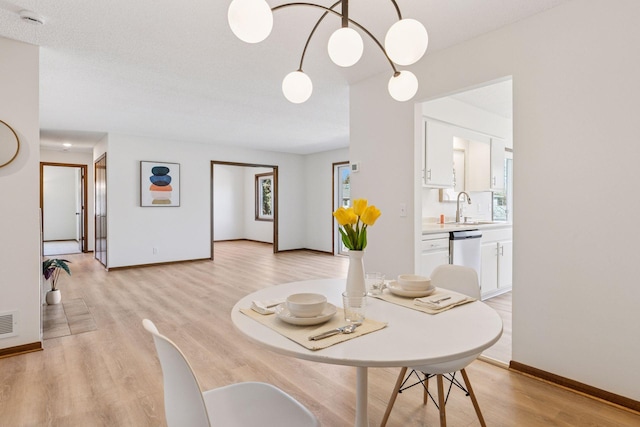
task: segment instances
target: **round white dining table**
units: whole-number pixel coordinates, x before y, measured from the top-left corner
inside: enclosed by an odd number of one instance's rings
[[[266,326],[241,313],[240,308],[249,309],[253,300],[260,301],[282,299],[293,293],[312,292],[325,295],[330,303],[342,308],[341,294],[345,286],[345,279],[322,279],[287,283],[264,288],[245,296],[235,304],[231,314],[233,323],[238,330],[257,343],[271,350],[287,356],[323,363],[352,366],[356,367],[356,408],[355,427],[368,426],[367,402],[368,398],[368,367],[408,367],[434,364],[458,359],[480,353],[497,342],[502,333],[502,321],[497,312],[480,301],[465,304],[434,315],[411,309],[369,296],[367,300],[366,317],[387,324],[386,328],[316,351],[309,350]],[[340,308],[335,316],[344,316]]]

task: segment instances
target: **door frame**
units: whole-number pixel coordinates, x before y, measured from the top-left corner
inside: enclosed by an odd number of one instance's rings
[[[336,177],[336,172],[338,167],[348,165],[351,163],[349,161],[333,162],[332,165],[332,213],[337,209],[336,203],[338,196]],[[332,232],[332,255],[343,255],[336,251],[336,247],[335,247],[337,239],[336,233],[337,225],[334,221],[333,215],[331,218],[332,226],[331,228]]]
[[[273,202],[273,253],[279,253],[278,242],[278,210],[279,202],[278,165],[271,165],[250,163],[234,162],[211,160],[210,177],[210,231],[210,260],[214,259],[214,182],[214,169],[215,165],[235,166],[243,167],[266,168],[271,168],[273,172],[274,197]]]
[[[98,204],[98,197],[103,194],[104,198],[104,212],[107,212],[107,201],[108,197],[107,190],[107,154],[106,152],[93,161],[94,173],[94,224],[94,258],[108,270],[108,236],[103,230],[102,226],[98,227],[98,209],[95,208]],[[101,162],[104,162],[104,184],[104,189],[99,192],[98,189],[98,180],[100,175],[97,171]],[[102,257],[98,258],[98,248],[101,248],[100,252],[104,252],[104,263]],[[104,251],[102,251],[102,239],[104,242]],[[99,230],[104,236],[98,236]],[[101,241],[99,244],[99,237]]]
[[[44,167],[47,166],[80,168],[82,176],[82,190],[81,188],[82,202],[81,212],[82,218],[82,233],[81,237],[82,241],[82,253],[87,253],[88,251],[87,231],[88,225],[87,209],[86,207],[88,194],[87,185],[87,165],[80,164],[49,162],[40,162],[40,192],[41,228],[44,233]]]

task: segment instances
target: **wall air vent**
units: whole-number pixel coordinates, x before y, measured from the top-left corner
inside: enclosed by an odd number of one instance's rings
[[[0,339],[15,336],[17,335],[18,311],[14,311],[12,312],[8,312],[0,313]]]

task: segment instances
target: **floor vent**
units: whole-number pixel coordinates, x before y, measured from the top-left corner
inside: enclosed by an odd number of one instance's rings
[[[10,312],[0,313],[0,339],[15,336],[17,335],[16,329],[17,323],[17,311]]]

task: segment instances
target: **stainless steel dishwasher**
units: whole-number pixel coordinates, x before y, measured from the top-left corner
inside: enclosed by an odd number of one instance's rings
[[[481,248],[480,244],[482,235],[481,231],[477,230],[468,230],[464,231],[460,231],[450,232],[450,246],[451,264],[470,267],[476,270],[479,278],[481,277]]]

